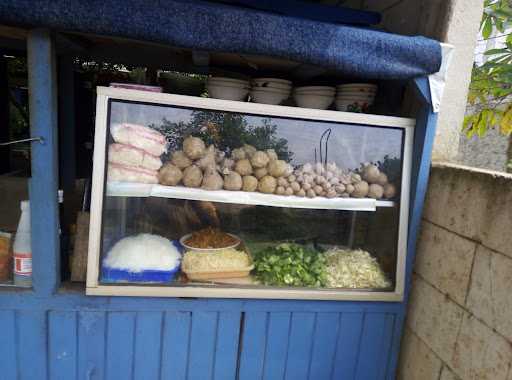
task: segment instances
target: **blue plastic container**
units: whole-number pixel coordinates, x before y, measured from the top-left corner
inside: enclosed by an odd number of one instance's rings
[[[121,282],[140,283],[168,283],[175,279],[177,273],[179,272],[180,267],[179,265],[171,271],[147,270],[139,272],[131,272],[126,270],[103,267],[101,273],[102,282],[108,282],[117,283]]]
[[[176,267],[170,270],[145,270],[138,272],[132,272],[124,269],[110,268],[102,265],[101,274],[101,281],[104,283],[168,283],[174,280],[181,267],[181,262]],[[172,241],[173,246],[177,248],[183,254],[183,248],[178,241]]]

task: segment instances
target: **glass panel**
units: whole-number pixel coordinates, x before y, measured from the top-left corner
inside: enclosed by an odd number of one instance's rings
[[[194,285],[223,286],[250,286],[394,290],[396,274],[399,222],[399,190],[401,181],[404,129],[262,116],[129,102],[111,101],[109,109],[106,176],[107,188],[103,206],[100,282],[104,284],[131,282],[172,286]]]
[[[22,208],[27,210],[29,198],[28,184],[31,173],[30,160],[31,142],[20,142],[0,147],[0,287],[32,287],[32,261],[30,237],[30,218],[29,211],[22,212]],[[26,61],[26,56],[24,52],[15,53],[10,52],[0,57],[0,76],[3,88],[0,98],[0,142],[13,142],[30,138],[30,130],[28,112],[28,97]]]

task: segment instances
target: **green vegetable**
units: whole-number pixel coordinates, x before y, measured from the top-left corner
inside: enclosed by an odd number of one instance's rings
[[[273,247],[269,247],[256,253],[254,258],[255,270],[255,274],[259,281],[267,285],[310,287],[323,287],[326,283],[326,262],[324,255],[319,252],[297,244],[284,243]]]

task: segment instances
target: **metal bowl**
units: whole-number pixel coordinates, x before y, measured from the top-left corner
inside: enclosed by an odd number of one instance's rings
[[[185,243],[191,236],[192,235],[191,233],[185,235],[179,239],[180,244],[184,247],[186,251],[191,251],[207,253],[213,253],[228,249],[233,249],[237,248],[240,244],[241,243],[241,239],[237,236],[233,234],[230,233],[226,233],[237,240],[237,242],[228,246],[220,248],[199,248],[191,246]]]

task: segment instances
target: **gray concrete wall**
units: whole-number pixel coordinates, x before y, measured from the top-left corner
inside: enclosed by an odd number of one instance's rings
[[[471,72],[474,59],[474,53],[479,25],[483,10],[483,0],[451,0],[444,14],[445,22],[439,27],[435,37],[444,42],[450,43],[455,46],[453,58],[448,71],[448,77],[440,111],[433,153],[433,160],[454,160],[457,156],[459,144],[459,138],[466,108],[468,90],[471,77]]]
[[[460,139],[458,154],[456,158],[456,162],[465,165],[474,167],[499,171],[506,171],[507,157],[507,151],[510,137],[503,135],[496,129],[490,129],[485,136],[481,137],[475,136],[469,139],[465,134],[461,134]]]
[[[512,380],[512,175],[452,165],[437,165],[433,167],[425,208],[414,270],[413,284],[399,365],[398,380]]]

